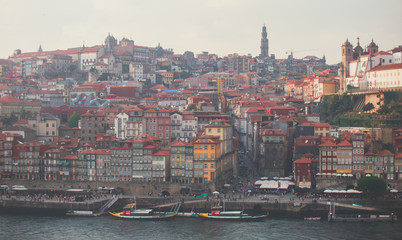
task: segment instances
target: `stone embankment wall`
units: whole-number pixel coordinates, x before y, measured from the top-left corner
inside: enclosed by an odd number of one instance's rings
[[[28,188],[37,189],[68,189],[72,188],[85,189],[97,189],[100,187],[115,188],[119,188],[123,189],[125,195],[135,195],[144,196],[148,195],[152,192],[152,196],[159,196],[160,192],[167,191],[173,195],[179,195],[182,188],[183,189],[188,189],[192,192],[200,193],[198,192],[203,191],[211,192],[215,191],[215,187],[213,184],[198,186],[195,185],[191,186],[187,186],[176,183],[161,183],[149,182],[145,183],[127,182],[115,182],[111,183],[103,182],[91,182],[69,181],[60,181],[20,180],[8,180],[2,179],[0,182],[2,184],[6,184],[10,187],[14,185],[22,185]]]
[[[346,178],[338,178],[332,177],[328,178],[322,177],[320,177],[316,179],[316,188],[319,189],[331,188],[340,189],[347,189],[345,188],[349,185],[357,186],[357,181],[356,179]]]
[[[316,179],[316,188],[319,189],[331,188],[338,189],[345,189],[349,185],[357,186],[358,179],[344,178],[338,178],[332,177],[330,178],[320,177]],[[402,181],[398,180],[386,180],[389,189],[402,189]]]

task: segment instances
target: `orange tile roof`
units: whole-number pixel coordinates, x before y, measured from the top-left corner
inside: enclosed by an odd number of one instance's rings
[[[13,91],[13,89],[8,86],[4,85],[0,85],[0,91]]]
[[[1,98],[0,99],[0,103],[18,103],[23,102],[19,99],[11,96],[5,96]]]
[[[399,63],[395,64],[391,64],[378,66],[373,68],[374,69],[369,70],[369,72],[381,71],[390,70],[398,69],[402,69],[402,63]]]
[[[307,158],[303,158],[296,160],[292,163],[299,164],[306,164],[311,163],[311,159]]]
[[[327,141],[319,145],[319,147],[336,147],[337,145],[331,141]]]
[[[343,141],[342,142],[338,144],[338,146],[343,147],[350,147],[353,145],[351,143],[345,140]]]
[[[159,151],[153,154],[155,156],[169,156],[170,154],[170,152],[168,151]]]
[[[379,154],[384,155],[391,155],[393,154],[389,151],[385,149],[380,152],[379,153]]]

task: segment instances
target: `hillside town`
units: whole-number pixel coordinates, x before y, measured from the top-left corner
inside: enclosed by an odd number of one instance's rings
[[[189,50],[180,55],[168,48],[136,45],[133,39],[119,39],[108,33],[102,45],[76,47],[63,50],[46,50],[40,45],[37,52],[24,52],[18,49],[6,59],[0,59],[0,179],[94,182],[173,183],[188,186],[211,184],[221,187],[240,177],[251,178],[292,178],[298,188],[313,189],[324,186],[344,187],[344,180],[375,176],[386,180],[390,188],[402,188],[402,112],[391,108],[389,104],[401,105],[402,46],[382,50],[373,40],[363,48],[358,37],[355,47],[347,39],[339,50],[340,64],[327,65],[325,57],[307,56],[297,60],[291,51],[286,59],[278,59],[269,50],[267,27],[263,25],[261,33],[261,52],[259,56],[232,54],[223,57],[207,52],[195,54]],[[350,113],[342,115],[335,107],[350,107]],[[336,104],[335,99],[349,101],[350,104]]]

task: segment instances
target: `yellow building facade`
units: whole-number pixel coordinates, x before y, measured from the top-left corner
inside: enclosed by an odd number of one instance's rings
[[[217,160],[221,156],[221,152],[219,136],[203,135],[197,139],[194,143],[194,171],[195,171],[194,175],[199,177],[202,175],[202,182],[210,182],[215,180],[216,174]],[[202,170],[202,174],[198,172]]]

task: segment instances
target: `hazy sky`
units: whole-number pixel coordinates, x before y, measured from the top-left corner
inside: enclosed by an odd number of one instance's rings
[[[124,37],[134,40],[136,45],[155,47],[160,43],[163,48],[173,48],[175,53],[183,53],[187,50],[192,51],[196,54],[205,51],[223,56],[232,53],[259,55],[262,25],[266,23],[269,40],[269,52],[276,54],[276,58],[285,58],[287,52],[294,51],[294,56],[300,58],[310,54],[321,57],[325,54],[328,64],[340,62],[340,47],[347,37],[355,47],[358,36],[363,47],[369,44],[372,38],[379,46],[380,50],[389,50],[402,44],[402,27],[401,0],[282,0],[118,0],[0,0],[0,29],[1,35],[0,58],[8,58],[16,48],[26,52],[36,51],[41,44],[44,51],[70,48],[84,45],[89,46],[103,43],[109,32],[119,40]]]

